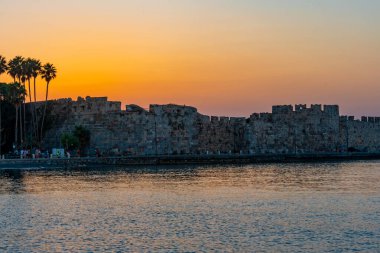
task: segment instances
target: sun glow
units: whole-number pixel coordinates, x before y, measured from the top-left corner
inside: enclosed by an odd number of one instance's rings
[[[1,32],[1,54],[9,58],[19,55],[38,58],[43,62],[53,62],[58,70],[58,78],[52,82],[50,98],[86,96],[106,96],[124,103],[136,103],[145,107],[152,103],[173,103],[194,105],[209,114],[246,115],[254,111],[269,111],[272,104],[317,103],[340,103],[349,113],[375,112],[380,103],[375,94],[379,94],[380,36],[378,26],[380,19],[373,10],[380,6],[372,1],[362,1],[359,5],[353,1],[328,1],[308,2],[292,0],[286,6],[278,1],[222,1],[133,1],[71,1],[19,1],[1,0],[0,28]],[[39,99],[43,99],[44,82],[40,81]],[[16,20],[10,18],[16,14],[20,18]],[[2,81],[10,77],[1,76]]]

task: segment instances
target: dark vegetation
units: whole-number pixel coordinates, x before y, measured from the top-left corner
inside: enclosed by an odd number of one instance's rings
[[[40,61],[36,59],[28,58],[17,56],[7,62],[5,58],[0,55],[0,77],[4,74],[8,74],[14,81],[10,83],[0,83],[0,154],[11,151],[13,149],[39,147],[43,136],[46,130],[47,118],[47,110],[49,87],[51,81],[56,78],[56,69],[53,64],[47,63],[42,65]],[[45,101],[39,110],[36,105],[38,89],[37,82],[38,77],[45,81],[46,85],[45,97]]]

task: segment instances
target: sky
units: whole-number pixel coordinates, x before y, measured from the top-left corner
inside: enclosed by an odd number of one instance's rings
[[[213,115],[247,116],[254,112],[272,111],[270,106],[280,104],[339,104],[342,114],[375,116],[380,114],[380,1],[368,0],[106,0],[0,0],[0,54],[9,59],[17,55],[36,58],[55,64],[59,75],[51,82],[49,98],[88,96],[108,96],[110,100],[117,100],[127,104],[137,104],[147,108],[151,104],[166,104],[171,103],[195,106],[201,113]],[[39,98],[44,99],[43,81],[39,81]],[[2,75],[0,81],[10,81],[9,77]]]

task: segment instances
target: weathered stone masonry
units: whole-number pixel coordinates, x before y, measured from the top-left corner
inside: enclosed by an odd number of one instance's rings
[[[127,105],[125,110],[121,110],[121,103],[108,101],[106,97],[96,98],[87,97],[86,99],[80,98],[76,101],[65,99],[50,101],[50,115],[54,120],[52,125],[44,137],[44,145],[48,148],[61,146],[60,137],[63,133],[72,131],[76,125],[83,125],[91,131],[91,141],[90,148],[108,152],[112,150],[119,150],[126,154],[152,155],[157,154],[228,154],[236,153],[251,154],[285,154],[330,153],[351,151],[372,152],[380,152],[380,117],[364,117],[360,120],[356,120],[351,116],[339,116],[339,108],[335,105],[312,105],[309,109],[306,105],[286,106],[273,106],[272,113],[254,113],[248,118],[211,117],[198,113],[196,108],[176,105],[153,105],[147,110],[135,105]]]

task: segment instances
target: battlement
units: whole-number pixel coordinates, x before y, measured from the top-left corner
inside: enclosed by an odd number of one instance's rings
[[[363,116],[359,119],[355,119],[355,117],[353,116],[340,116],[339,118],[341,122],[356,122],[373,123],[380,123],[380,117],[371,117]]]
[[[97,113],[116,112],[120,112],[121,110],[121,102],[108,101],[108,97],[91,97],[87,96],[85,99],[81,97],[78,97],[77,100],[72,103],[72,111],[74,114],[87,113],[85,114]]]
[[[269,121],[273,119],[273,114],[271,113],[255,113],[251,114],[251,115],[249,119],[252,120],[258,120]]]
[[[305,104],[296,104],[295,107],[295,111],[298,112],[303,111],[307,109],[307,105]]]
[[[324,105],[323,111],[326,113],[330,114],[331,115],[339,115],[339,106],[337,105]]]
[[[275,114],[288,114],[293,112],[293,106],[291,105],[274,105],[276,106],[272,106],[272,113]]]
[[[293,106],[291,105],[276,105],[272,107],[272,112],[274,115],[285,114],[289,114],[295,112],[311,112],[316,113],[323,112],[332,115],[339,115],[339,109],[338,105],[324,105],[322,110],[322,105],[320,104],[313,104],[308,108],[306,104],[296,104],[293,111]]]
[[[361,118],[361,122],[376,123],[380,123],[380,117],[372,117],[362,116]]]
[[[210,116],[199,114],[198,113],[199,120],[200,122],[205,123],[210,123],[220,125],[236,124],[240,124],[245,123],[247,119],[244,117],[227,117],[221,116],[223,117],[215,116]]]
[[[339,119],[341,122],[354,121],[355,121],[355,117],[353,116],[340,116]]]
[[[320,104],[312,104],[310,108],[312,112],[313,111],[320,112],[322,111],[322,105]]]

